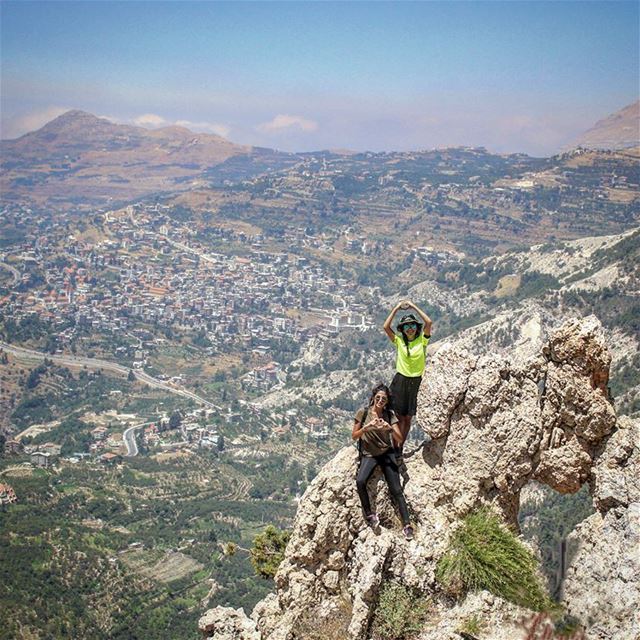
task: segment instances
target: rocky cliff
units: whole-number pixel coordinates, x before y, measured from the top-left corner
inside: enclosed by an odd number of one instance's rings
[[[355,487],[357,455],[354,447],[343,448],[318,474],[301,501],[285,556],[275,578],[276,591],[255,606],[250,619],[242,612],[219,607],[208,611],[199,624],[204,636],[221,640],[285,640],[328,637],[363,640],[371,637],[371,625],[382,584],[393,580],[427,596],[431,607],[420,640],[459,638],[455,631],[472,616],[484,620],[485,636],[498,640],[524,636],[520,623],[528,612],[484,591],[456,600],[441,591],[435,577],[437,560],[443,556],[449,539],[464,516],[481,506],[491,506],[510,525],[516,528],[520,490],[534,479],[566,494],[589,482],[597,512],[578,527],[571,537],[564,598],[568,611],[590,627],[588,638],[629,640],[639,636],[638,556],[640,498],[637,424],[616,418],[607,391],[610,358],[599,322],[594,317],[568,322],[551,333],[549,339],[511,357],[473,354],[457,344],[443,344],[431,361],[420,391],[417,420],[427,436],[422,446],[406,458],[410,478],[404,489],[417,530],[415,540],[405,541],[383,478],[374,475],[369,488],[383,524],[379,532],[365,527]]]

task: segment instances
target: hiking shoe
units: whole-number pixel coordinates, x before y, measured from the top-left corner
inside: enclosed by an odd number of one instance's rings
[[[414,531],[413,527],[409,524],[405,526],[404,526],[403,530],[404,538],[408,540],[412,540],[414,537]]]
[[[379,526],[380,522],[378,515],[374,513],[367,516],[366,517],[367,522],[372,528],[376,528]]]

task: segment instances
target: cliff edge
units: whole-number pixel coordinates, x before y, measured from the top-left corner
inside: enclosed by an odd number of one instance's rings
[[[487,592],[471,593],[459,601],[442,592],[435,578],[437,564],[463,517],[482,506],[491,506],[507,524],[516,528],[521,488],[534,479],[562,493],[573,493],[588,482],[597,512],[572,532],[563,599],[568,611],[588,627],[587,638],[625,640],[640,637],[640,561],[640,462],[638,424],[616,417],[607,390],[610,360],[601,326],[595,317],[567,322],[513,358],[473,354],[456,344],[444,344],[430,361],[419,395],[418,422],[428,437],[418,449],[406,456],[409,478],[404,490],[416,528],[415,540],[405,540],[382,476],[376,474],[368,486],[383,525],[378,532],[365,526],[354,482],[358,461],[355,447],[346,447],[320,471],[301,500],[283,562],[275,577],[276,591],[257,604],[249,618],[240,610],[218,607],[207,612],[199,622],[203,636],[220,640],[286,640],[330,637],[363,640],[371,638],[371,626],[382,584],[392,580],[425,595],[432,603],[419,640],[460,638],[455,632],[470,616],[481,617],[492,640],[523,638],[520,622],[531,613]]]

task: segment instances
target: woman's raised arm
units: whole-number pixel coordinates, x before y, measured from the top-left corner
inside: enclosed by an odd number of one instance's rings
[[[391,327],[392,322],[394,317],[397,312],[402,306],[407,304],[407,301],[402,301],[394,306],[384,323],[383,328],[388,337],[391,342],[395,342],[395,334]]]
[[[431,336],[432,330],[432,322],[431,318],[414,303],[409,301],[410,306],[419,314],[422,319],[424,323],[424,329],[423,331],[425,336]]]

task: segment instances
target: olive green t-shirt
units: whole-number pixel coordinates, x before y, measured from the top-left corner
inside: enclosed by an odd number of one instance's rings
[[[407,377],[418,377],[423,374],[425,366],[425,359],[426,349],[430,338],[422,334],[409,343],[409,353],[407,353],[407,345],[405,345],[402,335],[396,334],[394,342],[397,348],[396,371]]]
[[[383,454],[393,448],[392,432],[378,429],[364,433],[360,438],[362,455],[372,457]],[[364,417],[367,424],[376,418],[375,411],[371,407],[369,410],[361,409],[355,414],[355,421],[362,423]],[[389,424],[392,426],[398,422],[398,420],[394,412],[390,411],[388,417]]]

